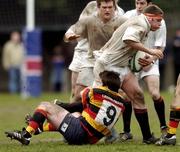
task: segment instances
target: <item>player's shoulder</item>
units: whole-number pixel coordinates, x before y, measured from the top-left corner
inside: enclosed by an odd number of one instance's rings
[[[87,7],[91,7],[89,8],[97,6],[97,2],[95,1],[91,1],[85,6]]]
[[[128,20],[128,18],[122,15],[117,15],[119,16],[115,16],[116,23],[121,25],[122,24],[126,21]]]
[[[96,1],[92,1],[88,3],[83,10],[80,16],[80,18],[85,17],[83,16],[88,16],[94,13],[95,11],[96,13],[97,7]]]
[[[87,16],[85,15],[86,16],[81,16],[79,19],[80,22],[85,24],[89,24],[93,21],[94,21],[96,17],[94,16],[96,15],[92,14]]]
[[[124,13],[125,13],[123,9],[117,5],[117,7],[116,11],[118,15],[124,15]]]
[[[85,8],[84,11],[85,13],[86,11],[87,15],[89,15],[93,14],[93,12],[97,10],[97,5],[96,1],[92,1],[88,3]]]

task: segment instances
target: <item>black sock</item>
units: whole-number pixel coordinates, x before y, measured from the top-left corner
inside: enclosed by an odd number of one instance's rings
[[[147,109],[134,109],[134,112],[137,120],[141,129],[142,135],[143,135],[143,139],[146,140],[152,137],[149,124]]]
[[[123,130],[124,132],[129,133],[130,131],[131,116],[132,114],[132,105],[130,101],[129,101],[125,102],[124,106],[125,104],[125,109],[123,113],[123,128],[124,126]]]
[[[165,106],[164,101],[161,96],[158,100],[154,100],[154,106],[158,116],[160,123],[160,127],[168,126],[166,125],[165,114]]]

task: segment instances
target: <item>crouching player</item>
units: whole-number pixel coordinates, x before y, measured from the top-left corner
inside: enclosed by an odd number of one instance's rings
[[[176,143],[176,131],[178,127],[180,120],[180,74],[179,74],[176,87],[175,94],[174,98],[171,105],[170,115],[169,122],[169,127],[167,133],[168,134],[160,138],[160,140],[156,142],[156,145],[175,145]]]
[[[28,126],[21,131],[9,131],[5,132],[6,136],[18,141],[24,145],[28,145],[32,136],[38,128],[42,128],[44,121],[47,120],[55,129],[61,133],[69,144],[74,144],[78,145],[85,144],[94,144],[100,140],[103,137],[109,134],[111,129],[115,124],[124,109],[124,101],[122,96],[118,92],[120,84],[120,79],[118,74],[114,72],[108,71],[104,71],[100,73],[100,77],[102,82],[102,86],[96,88],[92,88],[86,87],[82,92],[82,98],[81,102],[69,103],[62,103],[61,106],[54,104],[50,102],[42,102],[36,109],[33,115],[31,120],[29,121]]]

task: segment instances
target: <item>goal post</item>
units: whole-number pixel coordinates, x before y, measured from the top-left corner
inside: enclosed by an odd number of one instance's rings
[[[40,96],[42,91],[42,37],[42,33],[41,29],[36,28],[35,25],[35,0],[26,0],[26,26],[24,30],[23,31],[23,40],[25,48],[25,52],[26,52],[24,64],[22,72],[22,77],[23,75],[22,82],[22,96],[25,97],[31,96],[34,97]]]

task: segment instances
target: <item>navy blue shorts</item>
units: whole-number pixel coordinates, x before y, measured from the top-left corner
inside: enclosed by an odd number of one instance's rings
[[[84,130],[80,123],[81,123],[80,118],[77,118],[73,116],[69,113],[65,116],[65,117],[58,130],[62,134],[69,144],[80,145],[84,144],[88,144],[89,143],[88,140],[88,135],[86,131]]]

